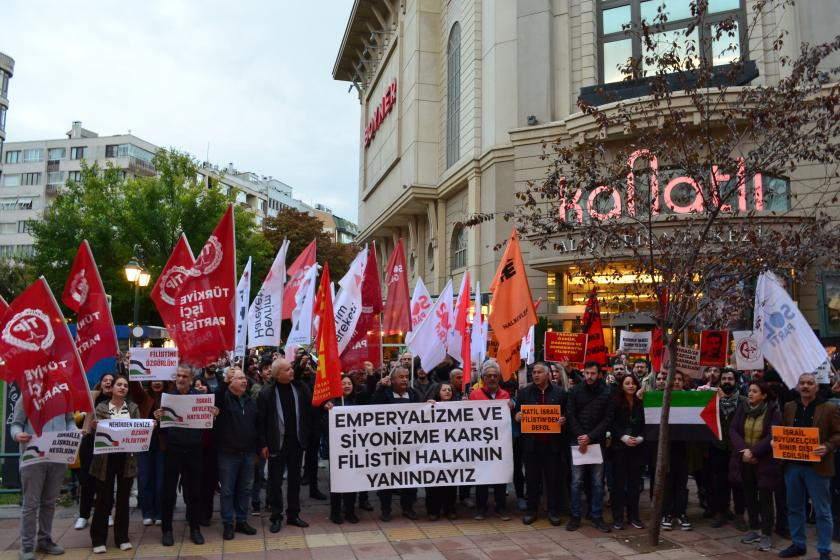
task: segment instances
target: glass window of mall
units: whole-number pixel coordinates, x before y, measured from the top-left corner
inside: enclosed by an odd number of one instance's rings
[[[460,66],[461,36],[460,25],[455,23],[450,32],[447,47],[447,107],[446,130],[446,162],[447,168],[454,164],[459,158],[460,138]]]
[[[609,83],[621,81],[627,76],[619,70],[630,58],[639,59],[643,56],[669,51],[676,42],[678,51],[684,57],[692,56],[696,65],[700,62],[699,57],[715,66],[724,65],[746,54],[747,45],[744,39],[746,12],[743,0],[709,0],[704,24],[685,34],[696,19],[691,10],[692,3],[687,0],[598,0],[598,19],[600,67],[600,83]],[[654,45],[654,53],[645,52],[641,36],[641,23],[643,19],[650,27],[651,39]],[[718,24],[732,17],[737,25],[734,33],[723,32],[716,38]],[[693,44],[696,49],[689,55],[687,47]],[[663,24],[661,13],[665,19]]]

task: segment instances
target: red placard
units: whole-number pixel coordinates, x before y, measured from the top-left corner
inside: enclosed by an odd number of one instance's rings
[[[729,332],[724,330],[717,331],[707,330],[701,331],[700,362],[700,366],[709,366],[722,367],[726,365],[726,361],[729,353]]]
[[[585,359],[587,343],[587,335],[582,333],[577,333],[555,332],[545,332],[544,350],[545,360],[551,362],[562,362],[566,361],[574,363],[582,363]]]

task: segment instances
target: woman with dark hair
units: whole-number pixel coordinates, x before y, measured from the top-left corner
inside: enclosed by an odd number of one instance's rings
[[[781,469],[779,463],[774,459],[771,445],[772,433],[772,426],[782,424],[782,416],[777,404],[768,398],[769,392],[767,384],[761,381],[752,381],[749,385],[746,402],[741,405],[735,413],[730,425],[730,435],[732,446],[732,452],[729,469],[729,480],[735,483],[741,483],[746,503],[750,530],[740,541],[745,544],[756,543],[759,550],[768,551],[772,546],[771,538],[774,520],[773,511],[773,490],[781,486]]]
[[[331,512],[329,518],[334,524],[342,524],[345,520],[354,524],[359,522],[358,518],[355,513],[355,508],[356,492],[340,493],[330,492],[330,500]],[[336,398],[324,405],[324,409],[328,411],[335,406],[353,406],[357,405],[354,381],[352,374],[343,374],[341,378],[342,392],[342,397]]]
[[[128,534],[129,512],[129,497],[132,484],[137,472],[137,461],[133,453],[108,453],[94,456],[89,472],[96,480],[96,503],[90,529],[93,551],[97,554],[107,552],[108,514],[114,505],[114,491],[116,486],[116,503],[114,519],[114,536],[116,544],[124,551],[132,549]],[[98,404],[95,409],[96,419],[92,422],[94,428],[98,420],[139,418],[140,414],[138,406],[127,399],[129,388],[128,378],[119,374],[114,380],[111,398]]]
[[[639,513],[640,482],[646,461],[646,452],[643,444],[645,427],[643,401],[636,395],[640,388],[639,381],[632,375],[623,375],[617,390],[611,400],[612,412],[608,415],[613,419],[609,428],[612,436],[610,451],[612,465],[619,466],[612,470],[614,486],[611,501],[614,522],[613,529],[624,530],[625,512],[629,523],[634,527],[640,529],[645,528]]]
[[[458,489],[458,486],[436,486],[425,488],[426,498],[426,507],[429,520],[432,521],[439,519],[441,512],[450,520],[456,518],[455,507]],[[436,403],[451,402],[454,393],[452,385],[447,382],[439,383],[432,397]]]
[[[194,377],[192,385],[193,389],[201,393],[209,393],[209,388],[205,379],[201,377]]]
[[[92,425],[94,418],[92,414],[88,414],[85,418],[82,429],[84,434],[79,449],[79,456],[80,466],[77,474],[80,486],[79,497],[79,515],[73,527],[77,530],[81,530],[86,527],[90,518],[95,496],[96,480],[89,474],[93,453],[94,432]],[[114,377],[114,372],[105,372],[90,393],[95,406],[110,399]]]

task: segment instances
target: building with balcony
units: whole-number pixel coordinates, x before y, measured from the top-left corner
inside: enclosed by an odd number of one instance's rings
[[[353,243],[358,236],[358,227],[353,223],[346,219],[335,215],[331,209],[321,204],[316,204],[309,213],[319,218],[324,225],[323,228],[326,233],[330,235],[332,241],[345,244]]]
[[[643,94],[627,85],[616,68],[623,60],[641,55],[639,40],[626,35],[624,26],[638,26],[642,17],[650,21],[659,9],[669,15],[664,40],[680,40],[691,21],[687,0],[537,0],[501,1],[479,0],[355,0],[332,71],[333,79],[351,83],[360,101],[359,146],[359,242],[378,241],[382,263],[386,262],[398,238],[405,239],[410,283],[421,277],[434,294],[451,278],[456,286],[466,269],[487,288],[502,256],[494,247],[508,238],[512,225],[501,218],[519,204],[514,193],[546,177],[549,162],[541,157],[546,141],[581,142],[589,119],[578,108],[579,97],[597,105],[599,90],[608,89],[626,101]],[[777,84],[782,75],[780,56],[797,54],[800,43],[829,41],[835,36],[838,22],[835,4],[828,0],[801,2],[764,17],[753,34],[746,31],[754,0],[708,0],[708,22],[734,17],[737,27],[734,38],[727,37],[727,56],[746,55],[745,74],[740,86]],[[525,240],[523,247],[533,296],[543,298],[537,311],[562,329],[574,329],[583,312],[583,296],[593,285],[574,274],[572,252],[539,251]],[[840,275],[828,276],[834,282],[804,282],[796,294],[800,307],[824,340],[840,333]],[[643,307],[634,303],[627,307],[604,304],[608,343],[618,329],[652,324]],[[691,34],[714,65],[725,64],[719,38],[713,38],[708,27],[694,29]],[[776,211],[784,212],[789,193],[809,170],[801,170],[802,175],[777,181],[769,187]],[[475,213],[496,214],[496,219],[471,228],[463,223]],[[788,33],[781,53],[769,47],[782,29]]]
[[[0,52],[0,175],[2,175],[2,159],[4,144],[6,137],[6,123],[9,104],[8,93],[10,80],[14,72],[14,60],[7,55]]]

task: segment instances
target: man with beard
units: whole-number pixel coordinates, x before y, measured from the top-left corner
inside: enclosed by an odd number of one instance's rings
[[[735,371],[726,368],[720,377],[718,393],[719,415],[722,439],[714,441],[709,447],[709,456],[706,480],[709,486],[709,505],[714,515],[714,519],[711,525],[714,529],[721,527],[728,521],[730,494],[734,494],[734,508],[736,513],[741,515],[740,525],[743,525],[743,513],[746,508],[740,486],[731,485],[728,477],[730,457],[732,452],[729,427],[736,410],[746,400],[737,390]],[[714,376],[710,376],[706,379],[711,383]]]

